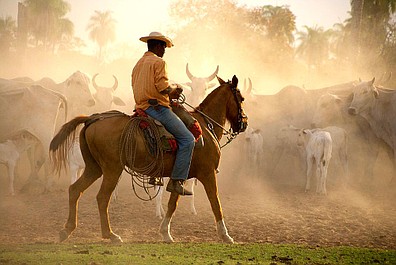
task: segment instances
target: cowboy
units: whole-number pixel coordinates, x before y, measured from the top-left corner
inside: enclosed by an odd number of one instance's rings
[[[174,46],[171,39],[158,32],[151,32],[148,36],[142,37],[139,40],[147,43],[148,50],[136,64],[132,72],[132,86],[136,105],[135,108],[144,110],[149,116],[161,122],[164,126],[176,139],[178,146],[174,165],[170,179],[166,188],[167,192],[175,192],[181,195],[192,195],[192,192],[184,188],[185,181],[188,177],[195,142],[193,134],[187,128],[178,116],[171,110],[169,94],[177,92],[181,93],[182,90],[180,85],[169,83],[167,68],[166,62],[162,58],[165,52],[165,47],[169,48]],[[149,184],[163,185],[161,181],[151,177]]]

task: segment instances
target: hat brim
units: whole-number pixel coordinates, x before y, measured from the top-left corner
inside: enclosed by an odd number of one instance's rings
[[[141,37],[139,40],[143,42],[147,43],[147,41],[151,39],[158,40],[165,42],[168,48],[172,47],[173,46],[174,46],[173,42],[168,38],[164,36],[144,36],[146,37]]]

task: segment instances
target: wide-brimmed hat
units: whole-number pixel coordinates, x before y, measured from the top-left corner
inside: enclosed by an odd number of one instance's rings
[[[164,41],[169,49],[170,47],[175,46],[170,38],[165,36],[159,32],[152,32],[147,36],[142,37],[141,36],[140,41],[148,43],[146,42],[151,39]]]

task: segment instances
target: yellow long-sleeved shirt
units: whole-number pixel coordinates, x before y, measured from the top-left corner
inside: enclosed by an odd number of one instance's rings
[[[169,81],[167,71],[167,66],[164,60],[148,50],[139,61],[138,61],[133,69],[131,77],[131,83],[134,95],[135,103],[136,103],[135,108],[147,109],[150,105],[148,102],[149,99],[157,99],[159,104],[166,107],[170,107],[170,102],[168,94],[161,94],[160,92],[167,88],[169,85]]]

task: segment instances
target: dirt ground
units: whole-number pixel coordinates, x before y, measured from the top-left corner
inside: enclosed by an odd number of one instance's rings
[[[327,196],[319,196],[313,192],[305,193],[302,185],[287,185],[273,181],[263,181],[257,182],[247,177],[233,177],[231,172],[223,169],[218,176],[220,199],[229,233],[237,243],[263,242],[276,243],[293,243],[324,246],[334,246],[343,245],[376,248],[396,249],[396,191],[388,187],[337,189],[329,184]],[[68,207],[68,197],[67,190],[69,179],[62,177],[54,181],[53,191],[42,194],[39,189],[24,193],[19,190],[26,181],[20,176],[15,182],[17,193],[14,197],[7,194],[8,181],[5,177],[3,168],[1,168],[0,189],[0,243],[58,243],[58,234],[67,219]],[[161,220],[155,216],[155,201],[141,201],[136,197],[131,188],[130,176],[124,173],[119,185],[118,199],[111,202],[109,211],[112,228],[126,242],[162,242],[158,230]],[[171,231],[176,242],[218,242],[213,214],[202,186],[199,182],[195,189],[195,204],[198,214],[194,216],[190,211],[190,199],[186,197],[182,198],[172,222]],[[101,242],[99,218],[95,196],[99,189],[101,178],[85,192],[80,200],[78,226],[67,242],[78,243],[90,243]],[[163,203],[165,210],[168,196],[165,191]]]

